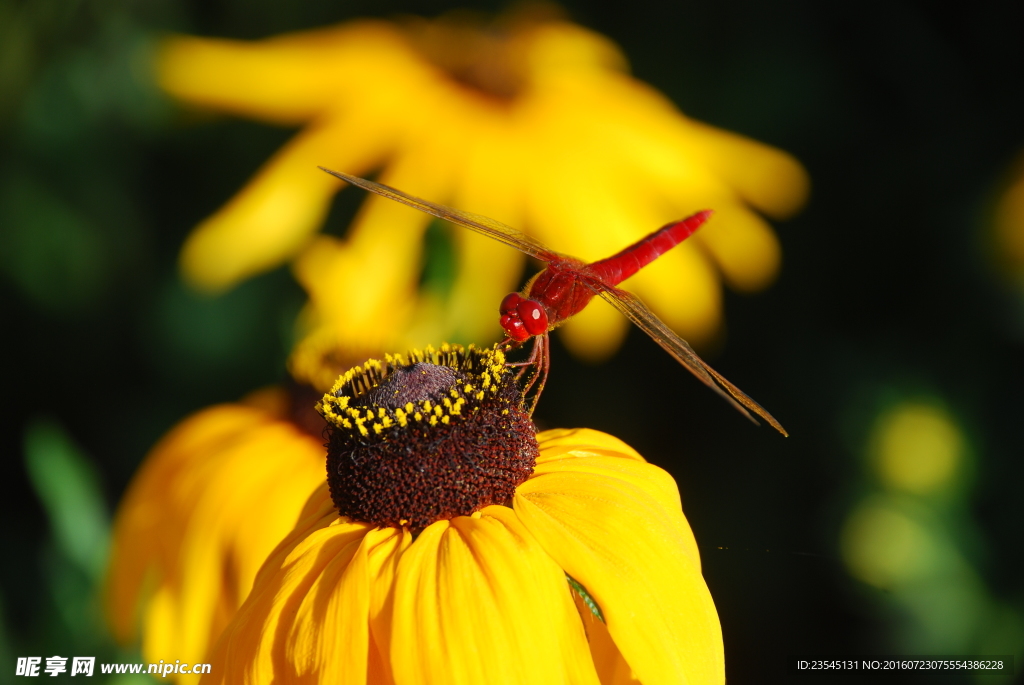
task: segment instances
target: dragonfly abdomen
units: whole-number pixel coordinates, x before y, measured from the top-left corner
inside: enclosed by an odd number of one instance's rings
[[[587,266],[588,271],[609,285],[616,285],[625,280],[694,233],[712,214],[712,210],[704,210],[679,221],[669,223],[616,254]]]

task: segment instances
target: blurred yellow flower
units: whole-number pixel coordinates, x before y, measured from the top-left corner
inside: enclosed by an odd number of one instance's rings
[[[629,284],[666,322],[697,343],[712,336],[721,322],[719,272],[735,289],[754,290],[769,284],[779,267],[780,249],[774,233],[756,211],[782,218],[801,208],[808,190],[807,174],[789,154],[686,118],[658,92],[628,76],[624,55],[608,39],[568,22],[521,13],[502,18],[491,27],[461,15],[434,20],[364,21],[250,42],[178,36],[165,41],[158,65],[161,87],[183,101],[211,109],[303,128],[237,195],[193,232],[182,252],[183,272],[199,287],[217,291],[311,249],[319,256],[302,258],[296,270],[308,282],[309,266],[331,251],[355,270],[339,276],[329,297],[319,297],[304,317],[310,334],[344,349],[379,325],[401,332],[434,318],[420,334],[482,339],[496,335],[496,303],[517,285],[524,257],[481,236],[456,231],[457,271],[452,291],[441,307],[417,302],[423,236],[429,218],[378,198],[368,198],[343,241],[311,242],[340,183],[315,169],[318,164],[360,175],[379,168],[381,181],[429,199],[490,216],[528,231],[555,249],[589,260],[606,257],[666,222],[706,207],[716,209],[716,221],[633,278]],[[577,353],[597,359],[617,349],[628,323],[602,303],[596,303],[561,329],[567,344]],[[373,287],[389,293],[373,308],[360,298]]]
[[[890,624],[881,626],[893,645],[905,653],[1019,653],[1024,641],[1024,621],[1012,602],[1001,598],[989,585],[975,558],[984,551],[985,541],[969,515],[974,465],[979,456],[964,423],[941,397],[916,394],[894,402],[891,386],[870,429],[864,456],[870,472],[870,487],[848,513],[838,540],[848,574],[879,592],[871,593]]]
[[[143,656],[150,662],[179,659],[189,663],[206,662],[212,645],[247,596],[260,565],[294,525],[308,496],[324,479],[323,422],[305,431],[293,422],[283,391],[267,391],[255,394],[243,403],[210,407],[181,422],[152,450],[128,489],[116,516],[107,586],[107,612],[116,637],[124,643],[132,642],[141,619]]]
[[[365,359],[380,356],[383,350],[417,347],[425,340],[443,339],[452,328],[445,326],[445,306],[435,293],[416,289],[416,279],[407,275],[419,273],[419,243],[402,241],[403,226],[385,220],[374,233],[364,231],[345,243],[331,236],[318,235],[293,263],[293,270],[309,299],[299,318],[300,335],[289,359],[289,371],[292,377],[323,392],[329,388],[338,376]]]
[[[1009,264],[1012,270],[1018,274],[1024,271],[1024,162],[1019,162],[1016,177],[1008,189],[1004,192],[997,205],[995,215],[995,222],[996,240],[1002,256]]]
[[[966,440],[953,416],[937,404],[926,401],[906,401],[897,405],[880,418],[872,434],[872,442],[875,470],[882,484],[886,487],[919,495],[938,494],[954,485],[958,475],[962,477],[966,452]]]
[[[893,590],[911,586],[936,573],[936,569],[947,569],[959,562],[929,511],[914,502],[894,497],[876,494],[861,501],[848,516],[841,535],[841,547],[844,560],[851,574],[859,580],[882,589]]]
[[[414,538],[407,528],[360,523],[339,515],[325,484],[308,502],[301,521],[267,560],[248,599],[222,637],[212,658],[213,672],[204,682],[245,683],[335,682],[358,683],[628,683],[724,683],[723,639],[716,611],[701,573],[698,551],[671,477],[615,438],[594,430],[551,430],[537,436],[540,452],[533,475],[516,489],[510,508],[493,504],[473,514],[434,522]]]

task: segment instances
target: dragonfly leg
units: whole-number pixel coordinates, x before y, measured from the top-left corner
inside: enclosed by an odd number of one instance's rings
[[[535,364],[532,352],[530,357],[522,361],[510,362],[506,362],[506,366],[519,368],[516,378],[517,382],[521,382],[524,376]],[[506,351],[517,350],[524,344],[520,341],[516,341],[510,338],[506,338],[500,344],[506,347]]]
[[[524,396],[532,390],[532,396],[529,402],[529,415],[533,415],[539,402],[540,397],[544,389],[550,368],[550,340],[548,334],[543,334],[535,337],[529,358],[527,360],[531,373],[527,386],[524,392]]]
[[[548,335],[545,333],[532,338],[533,344],[529,355],[525,360],[516,362],[508,362],[506,366],[519,368],[516,377],[516,381],[523,386],[523,393],[524,401],[529,405],[529,414],[533,414],[539,401],[540,396],[545,386],[550,367],[550,341]],[[509,344],[511,349],[516,349],[522,346],[522,342],[506,338],[501,344]],[[530,400],[525,400],[529,396]]]

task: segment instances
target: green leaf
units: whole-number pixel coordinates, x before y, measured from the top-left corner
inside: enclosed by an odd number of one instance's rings
[[[59,424],[49,419],[37,418],[26,429],[24,437],[25,463],[30,480],[48,515],[54,539],[59,549],[94,580],[98,580],[102,575],[109,543],[110,521],[99,487],[99,480],[92,464],[78,448]]]

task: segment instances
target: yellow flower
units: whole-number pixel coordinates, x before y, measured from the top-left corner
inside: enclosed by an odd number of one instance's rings
[[[182,422],[154,448],[130,486],[116,517],[107,587],[107,612],[116,636],[125,643],[133,640],[139,618],[142,624],[142,652],[148,662],[181,660],[189,663],[206,662],[210,648],[250,591],[256,572],[267,556],[295,524],[307,496],[324,480],[323,424],[307,432],[291,421],[283,391],[268,391],[253,395],[244,403],[207,408]]]
[[[300,336],[289,358],[289,371],[292,377],[323,392],[345,371],[364,360],[381,354],[384,350],[416,347],[426,340],[442,339],[449,330],[445,328],[442,303],[428,293],[418,293],[415,280],[405,275],[419,272],[419,243],[401,240],[401,227],[386,221],[376,233],[362,232],[345,244],[330,236],[318,236],[292,265],[296,276],[310,298],[299,318]]]
[[[316,425],[296,409],[313,404],[274,390],[254,394],[243,403],[209,408],[182,423],[156,447],[131,486],[116,519],[108,595],[111,620],[120,638],[130,639],[137,616],[142,615],[145,659],[212,663],[214,681],[256,683],[308,679],[350,682],[632,682],[721,683],[724,665],[721,632],[713,603],[701,575],[699,555],[672,478],[619,440],[592,430],[555,430],[538,435],[523,408],[523,382],[499,351],[446,346],[368,362],[345,373],[316,406],[328,426],[327,484],[324,480],[323,419]]]
[[[538,435],[539,453],[533,475],[516,489],[510,506],[490,505],[471,515],[433,522],[415,537],[404,527],[380,527],[339,516],[325,485],[308,502],[301,521],[267,560],[246,603],[224,634],[213,656],[210,682],[479,683],[626,683],[631,676],[645,683],[724,683],[722,634],[714,606],[701,574],[697,548],[672,478],[617,439],[595,430],[551,430]],[[572,592],[569,578],[583,594]]]
[[[631,676],[643,682],[721,683],[724,679],[721,631],[711,597],[700,573],[699,556],[672,478],[616,438],[591,430],[555,430],[538,435],[523,407],[523,387],[500,351],[444,346],[368,362],[342,375],[317,407],[328,423],[327,481],[307,502],[299,524],[267,558],[246,601],[223,634],[211,658],[211,682],[479,683],[628,682]]]
[[[781,151],[686,118],[655,90],[628,76],[625,57],[608,39],[565,21],[519,13],[487,27],[464,16],[397,22],[370,20],[250,42],[178,36],[166,40],[158,66],[160,85],[175,97],[199,106],[303,129],[257,173],[250,183],[191,234],[181,257],[186,276],[198,286],[215,291],[302,254],[323,221],[339,183],[315,169],[321,165],[360,175],[382,168],[379,180],[421,197],[492,217],[526,230],[556,249],[590,260],[606,257],[670,220],[707,207],[717,210],[713,223],[633,278],[629,284],[666,322],[697,343],[713,335],[721,320],[718,272],[736,289],[753,290],[767,285],[777,272],[781,251],[772,230],[756,212],[784,218],[804,203],[809,180],[799,163]],[[305,319],[313,334],[342,345],[373,327],[354,328],[353,320],[370,312],[388,327],[418,326],[408,312],[429,312],[440,331],[473,340],[496,335],[496,303],[515,286],[525,260],[511,249],[465,231],[454,233],[458,256],[454,287],[443,307],[417,303],[418,269],[428,217],[378,198],[368,198],[344,240],[322,239],[313,249],[320,255],[299,264],[300,279],[308,283],[308,265],[333,249],[358,268],[338,278],[329,299],[319,298]],[[577,353],[597,359],[617,348],[628,323],[599,301],[562,328],[567,344]],[[362,294],[376,287],[389,294],[384,303],[369,309]]]

